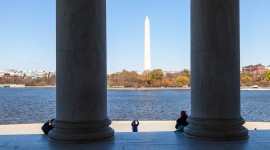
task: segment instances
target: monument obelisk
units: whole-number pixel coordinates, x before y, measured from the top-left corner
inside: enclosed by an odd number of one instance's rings
[[[145,47],[144,52],[145,50],[145,55],[144,70],[151,70],[151,62],[150,47],[150,22],[148,16],[146,16],[145,23]]]

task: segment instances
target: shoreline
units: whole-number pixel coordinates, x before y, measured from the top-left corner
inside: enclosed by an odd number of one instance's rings
[[[107,90],[190,90],[190,88],[153,88],[155,87],[147,88],[112,88],[108,87]]]
[[[27,86],[23,85],[11,84],[2,84],[4,85],[0,84],[0,88],[56,88],[56,86]]]
[[[23,88],[56,88],[56,86],[26,86]]]
[[[120,88],[115,88],[107,87],[107,90],[124,90],[122,91],[128,90],[126,91],[131,90],[143,90],[141,91],[148,90],[189,90],[192,88],[183,88],[179,87],[175,88],[171,87],[165,88],[166,87],[162,88],[157,88],[153,87],[147,88],[124,88],[126,87]],[[259,90],[257,91],[264,90],[270,90],[270,87],[261,87],[257,88],[245,87],[240,87],[240,90]]]
[[[107,90],[113,90],[118,91],[116,90],[121,91],[119,90],[126,91],[132,91],[136,90],[141,91],[158,90],[190,90],[191,88],[174,87],[153,87],[141,88],[125,87],[117,87],[113,88],[111,87],[107,87]],[[0,83],[0,88],[56,88],[56,86],[33,86],[17,85],[1,85]],[[257,88],[245,87],[240,87],[240,90],[256,90],[254,91],[259,90],[257,91],[264,90],[270,90],[270,87],[261,87]]]

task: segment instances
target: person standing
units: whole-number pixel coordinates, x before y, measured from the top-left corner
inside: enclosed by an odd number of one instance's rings
[[[139,122],[138,120],[135,120],[131,123],[132,127],[132,131],[134,132],[138,132],[138,128]]]

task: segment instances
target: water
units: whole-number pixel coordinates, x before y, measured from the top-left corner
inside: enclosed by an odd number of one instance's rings
[[[142,120],[173,120],[177,119],[180,110],[187,110],[189,113],[190,105],[190,91],[185,91],[169,90],[171,91],[164,90],[159,91],[108,91],[108,114],[112,120],[131,120],[135,119]]]
[[[157,91],[118,91],[108,90],[108,115],[111,120],[131,120],[135,119],[142,120],[176,120],[180,110],[186,110],[190,114],[190,91],[171,90]],[[55,97],[56,93],[55,88],[0,88],[0,124],[32,123],[41,123],[51,118],[55,118]],[[246,121],[270,121],[270,112],[269,108],[270,104],[270,91],[241,91],[242,115]]]
[[[49,119],[50,118],[55,118],[55,97],[56,91],[55,93],[55,88],[0,88],[0,124],[4,124],[27,123],[36,123],[43,122]]]

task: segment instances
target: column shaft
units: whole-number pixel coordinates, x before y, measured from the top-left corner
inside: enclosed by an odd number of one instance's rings
[[[226,140],[247,138],[248,132],[243,126],[244,121],[241,116],[240,105],[240,48],[239,25],[239,0],[191,0],[191,70],[192,74],[191,81],[191,115],[189,119],[189,126],[185,130],[185,134],[188,136],[209,139]]]
[[[57,21],[56,34],[57,39],[56,46],[57,83],[56,92],[56,119],[52,126],[56,127],[49,133],[49,140],[67,142],[88,142],[114,138],[114,131],[109,126],[111,122],[107,116],[106,62],[106,0],[57,0],[56,3],[56,17]]]

